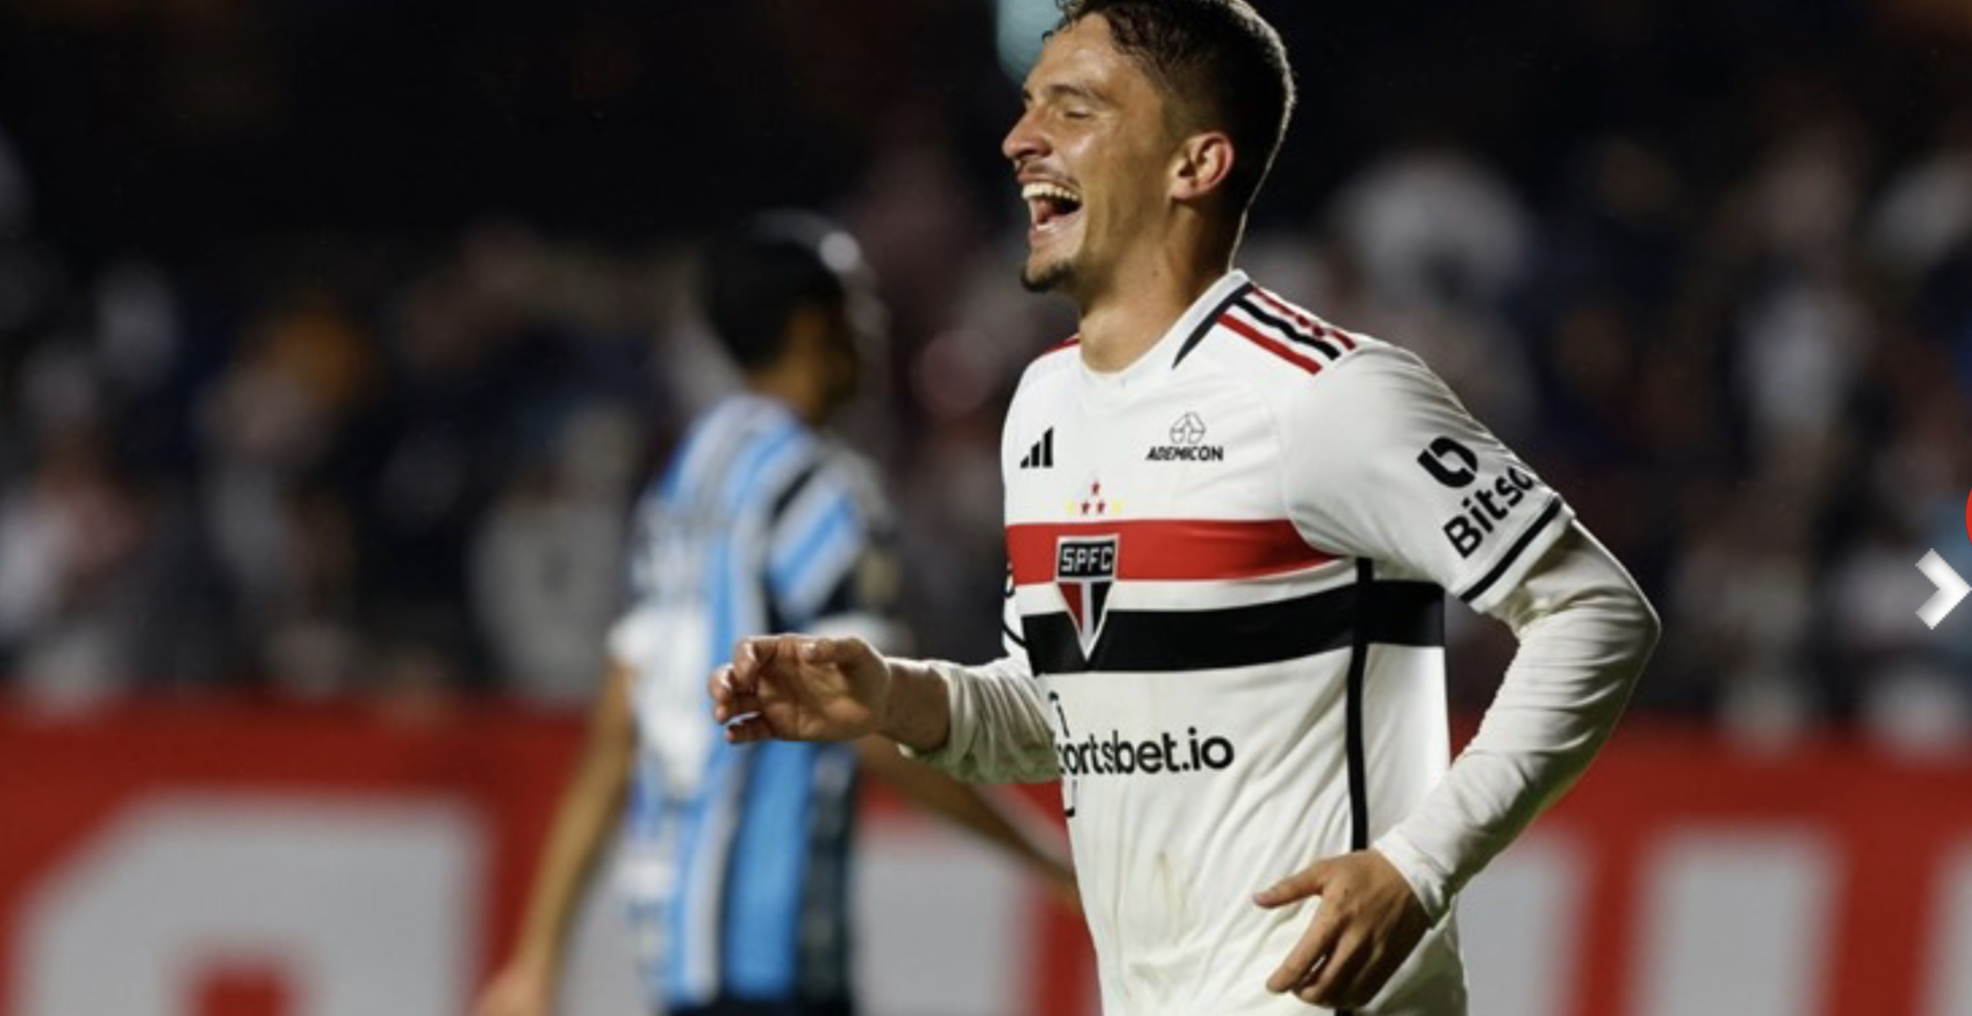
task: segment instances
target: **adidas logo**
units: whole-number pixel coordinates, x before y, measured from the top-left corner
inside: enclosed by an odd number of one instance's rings
[[[1053,427],[1045,430],[1040,440],[1034,444],[1018,465],[1018,469],[1053,468],[1054,462]]]

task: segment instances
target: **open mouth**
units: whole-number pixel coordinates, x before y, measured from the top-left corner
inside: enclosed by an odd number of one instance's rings
[[[1063,185],[1050,182],[1034,182],[1022,186],[1021,195],[1029,208],[1033,236],[1038,239],[1058,233],[1077,219],[1082,208],[1082,198],[1078,193]]]

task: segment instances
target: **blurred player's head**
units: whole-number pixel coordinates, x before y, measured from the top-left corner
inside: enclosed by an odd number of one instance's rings
[[[1062,17],[1024,87],[1026,111],[1005,140],[1002,150],[1014,163],[1031,216],[1030,251],[1022,279],[1031,290],[1059,289],[1083,301],[1107,290],[1119,275],[1150,269],[1180,221],[1229,257],[1249,208],[1279,148],[1294,101],[1292,73],[1279,35],[1243,0],[1064,0]]]
[[[810,213],[784,210],[761,213],[713,240],[705,251],[700,278],[701,307],[722,344],[753,387],[770,389],[815,423],[853,396],[860,371],[860,343],[875,326],[877,311],[869,269],[854,238],[835,224]]]

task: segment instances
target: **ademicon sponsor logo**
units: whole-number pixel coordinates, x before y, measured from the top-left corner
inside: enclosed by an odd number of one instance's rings
[[[1204,443],[1208,428],[1198,413],[1187,411],[1169,429],[1170,444],[1154,445],[1147,452],[1146,461],[1224,462],[1226,455],[1224,446]]]

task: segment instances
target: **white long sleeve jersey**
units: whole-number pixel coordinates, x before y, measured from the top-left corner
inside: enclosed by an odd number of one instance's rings
[[[1304,1002],[1266,993],[1263,982],[1307,927],[1318,901],[1268,912],[1251,903],[1254,891],[1319,859],[1375,845],[1407,877],[1437,924],[1366,1013],[1462,1014],[1466,995],[1450,902],[1457,889],[1578,774],[1617,716],[1654,633],[1654,618],[1618,565],[1574,526],[1568,505],[1467,413],[1443,383],[1408,351],[1336,329],[1233,272],[1208,290],[1152,349],[1121,373],[1094,373],[1067,342],[1029,367],[1008,414],[1003,440],[1009,582],[1006,660],[980,668],[935,665],[951,687],[952,736],[928,761],[968,779],[1059,779],[1108,1016],[1311,1013]],[[1444,677],[1443,592],[1514,623],[1524,645],[1486,722],[1450,777]]]

